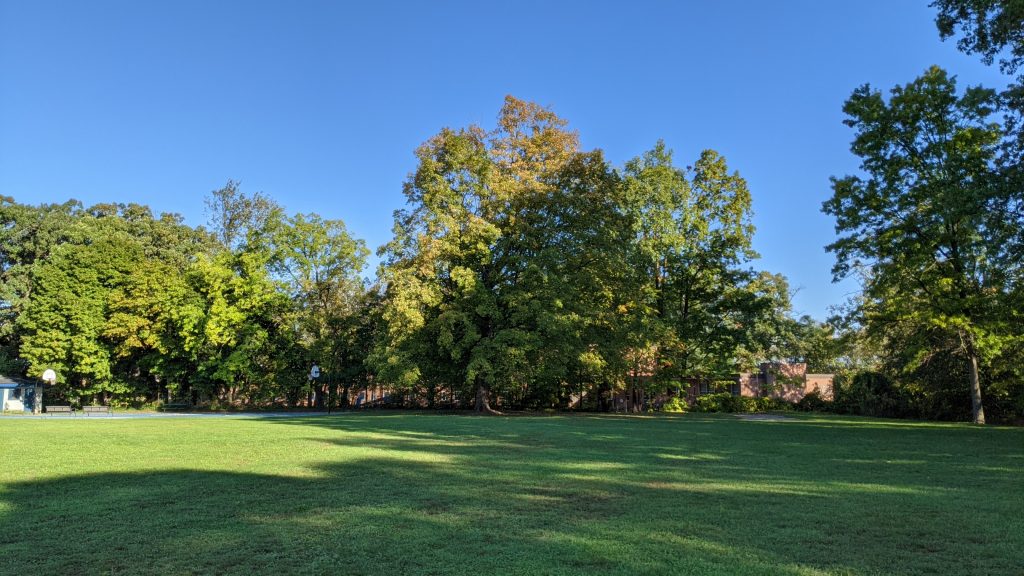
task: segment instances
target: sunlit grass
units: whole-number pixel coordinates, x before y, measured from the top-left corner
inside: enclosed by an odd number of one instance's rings
[[[741,421],[729,416],[633,417],[609,416],[512,417],[508,418],[386,413],[286,419],[1,420],[0,433],[5,440],[0,469],[0,574],[56,573],[613,574],[1015,574],[1024,566],[1024,430],[864,419],[808,417],[783,422]]]

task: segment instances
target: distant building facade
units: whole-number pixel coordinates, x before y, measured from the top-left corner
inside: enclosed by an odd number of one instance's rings
[[[797,402],[808,394],[815,392],[824,400],[833,400],[833,392],[834,374],[820,373],[808,373],[806,363],[767,362],[760,364],[758,372],[746,372],[734,375],[729,391],[736,396],[777,398],[789,402]],[[717,392],[709,382],[692,382],[687,392],[687,400],[692,403],[699,395]]]
[[[684,380],[685,398],[692,405],[700,395],[727,392],[737,396],[754,397],[769,397],[795,403],[814,391],[824,400],[833,400],[834,374],[807,372],[807,363],[766,362],[760,364],[757,371],[734,374],[729,378],[712,381],[708,379],[688,378]],[[628,372],[626,389],[614,392],[611,398],[613,409],[617,411],[638,411],[652,406],[656,408],[664,402],[678,394],[678,390],[669,389],[650,395],[648,384],[653,376],[653,370],[644,369]],[[726,388],[722,386],[722,382],[730,382]]]

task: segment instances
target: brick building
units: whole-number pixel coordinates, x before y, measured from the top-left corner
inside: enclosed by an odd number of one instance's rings
[[[686,379],[686,401],[692,405],[698,396],[711,393],[728,392],[738,396],[779,398],[788,402],[797,402],[810,392],[816,392],[825,400],[833,400],[833,374],[808,373],[806,363],[767,362],[760,364],[757,372],[747,372],[733,375],[728,379],[715,382],[705,379]],[[670,388],[651,395],[649,383],[653,375],[652,370],[639,370],[629,371],[626,378],[627,388],[611,393],[612,410],[632,412],[640,411],[652,406],[656,407],[677,394],[677,390]],[[727,381],[731,382],[725,387],[716,387]],[[581,404],[581,399],[577,397],[574,401]]]
[[[797,402],[810,392],[816,392],[824,399],[829,400],[833,399],[833,374],[808,373],[806,363],[792,363],[773,362],[760,364],[758,371],[738,374],[733,376],[729,391],[735,395],[751,397],[768,397],[777,398],[790,402]],[[687,393],[687,399],[692,403],[699,395],[716,392],[708,382],[700,382],[691,385]]]

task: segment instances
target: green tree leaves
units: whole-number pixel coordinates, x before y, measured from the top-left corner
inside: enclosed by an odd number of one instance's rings
[[[191,229],[173,215],[153,216],[145,206],[121,205],[24,207],[4,198],[0,205],[3,280],[0,311],[19,322],[0,334],[8,349],[18,348],[34,374],[47,367],[58,368],[63,393],[70,399],[174,397],[218,404],[323,402],[330,389],[380,384],[431,403],[440,398],[486,411],[495,405],[522,407],[607,407],[612,392],[627,388],[640,400],[644,389],[678,387],[683,377],[715,378],[784,352],[788,326],[788,286],[782,277],[752,271],[750,193],[745,182],[716,151],[705,151],[686,169],[677,168],[663,143],[616,171],[599,150],[584,151],[565,121],[543,106],[508,97],[493,128],[444,129],[416,150],[418,166],[403,186],[408,205],[395,213],[394,238],[380,250],[379,286],[371,287],[361,276],[369,252],[362,241],[352,238],[343,223],[313,214],[289,214],[263,194],[246,195],[233,180],[209,198],[210,228]],[[306,382],[305,374],[315,361],[330,375],[328,384]]]
[[[27,362],[30,376],[52,367],[59,373],[59,393],[73,403],[114,398],[124,401],[185,396],[216,403],[297,401],[305,384],[304,374],[312,360],[319,359],[335,380],[343,378],[346,386],[366,375],[362,362],[370,333],[361,317],[371,300],[360,276],[367,252],[361,241],[350,238],[342,222],[325,220],[314,214],[287,217],[275,203],[259,195],[248,197],[232,183],[214,195],[216,237],[184,225],[176,214],[154,218],[148,208],[136,205],[97,205],[84,210],[77,202],[29,208],[6,198],[0,204],[0,256],[3,266],[0,287],[0,312],[7,314],[0,335],[0,344]]]
[[[833,179],[834,195],[822,209],[835,217],[839,239],[827,248],[837,254],[836,277],[845,277],[857,270],[864,270],[868,328],[883,331],[902,323],[954,335],[958,350],[969,367],[975,421],[984,422],[977,362],[995,354],[1013,334],[1005,330],[1006,305],[1020,279],[1015,244],[1007,230],[1019,230],[1020,218],[1000,208],[1005,194],[996,167],[1003,131],[993,119],[998,103],[995,92],[973,87],[958,95],[955,80],[940,68],[932,68],[914,82],[893,89],[888,100],[866,85],[856,90],[844,107],[848,124],[857,131],[851,150],[861,158],[864,175]]]
[[[750,195],[745,183],[714,151],[705,151],[688,172],[675,168],[664,144],[629,163],[622,175],[609,166],[599,151],[580,151],[577,137],[549,109],[508,97],[494,129],[444,130],[417,150],[419,166],[404,187],[409,206],[395,215],[395,239],[383,249],[383,325],[370,360],[380,379],[408,387],[446,388],[485,411],[492,399],[514,406],[564,406],[587,391],[592,400],[623,386],[630,367],[658,374],[661,384],[686,375],[727,373],[736,368],[741,349],[767,350],[751,328],[771,298],[781,297],[788,312],[788,293],[763,295],[756,275],[740,266],[751,258]]]

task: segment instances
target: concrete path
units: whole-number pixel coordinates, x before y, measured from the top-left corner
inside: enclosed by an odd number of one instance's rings
[[[782,415],[772,414],[756,414],[735,414],[736,417],[743,420],[760,421],[785,421],[792,420],[794,419]]]
[[[225,412],[207,413],[199,412],[195,413],[183,412],[115,412],[111,415],[87,415],[83,414],[71,415],[61,414],[57,415],[7,414],[0,416],[0,421],[8,419],[64,420],[111,420],[161,418],[230,418],[241,419],[250,418],[288,418],[323,417],[339,415],[349,413],[344,411],[332,411],[330,415],[323,411],[311,412]]]

